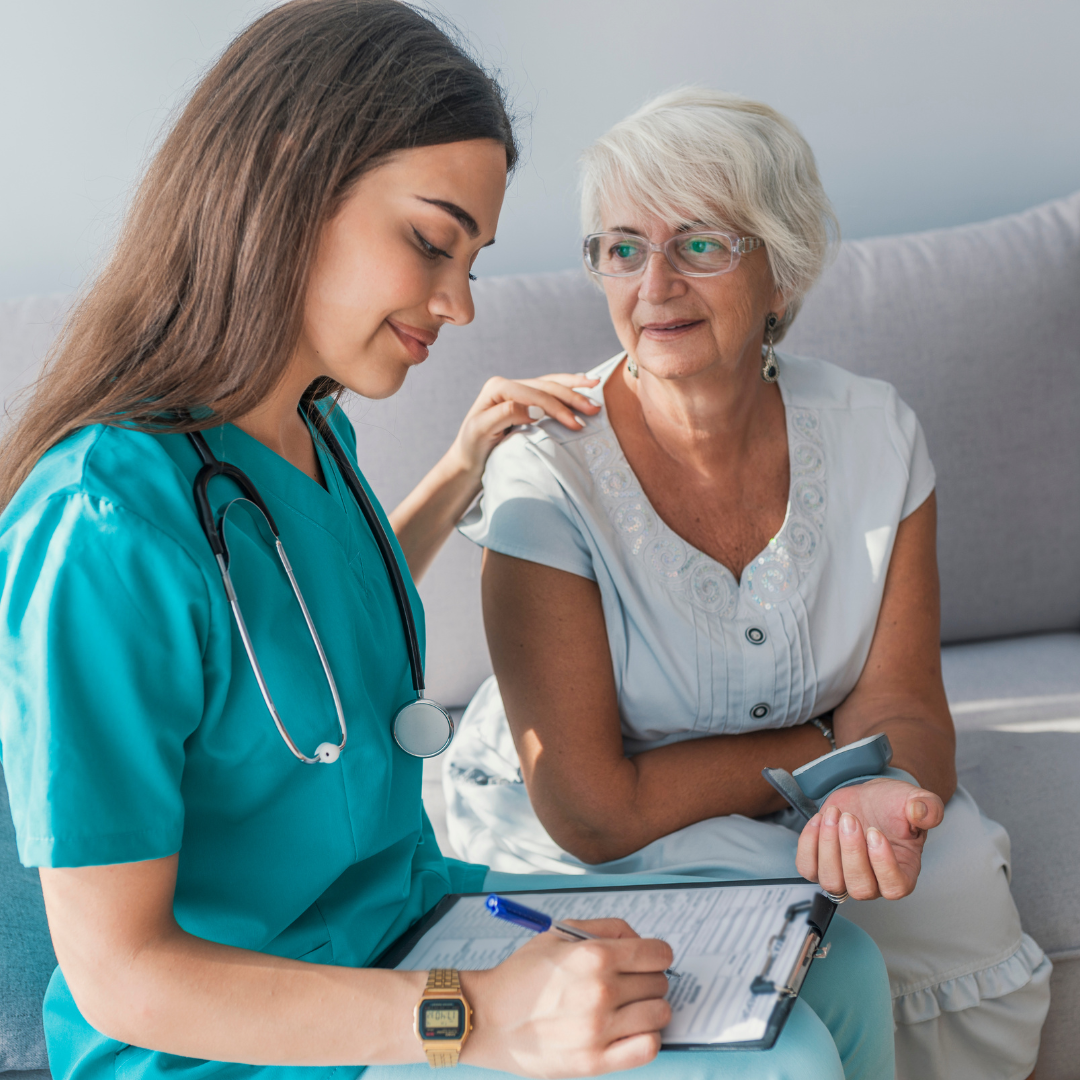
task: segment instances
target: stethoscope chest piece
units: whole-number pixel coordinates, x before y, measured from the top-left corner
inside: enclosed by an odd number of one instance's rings
[[[452,740],[455,728],[453,720],[443,707],[431,699],[421,698],[409,703],[399,710],[394,718],[392,730],[394,738],[399,747],[409,755],[421,758],[433,757],[445,750]]]

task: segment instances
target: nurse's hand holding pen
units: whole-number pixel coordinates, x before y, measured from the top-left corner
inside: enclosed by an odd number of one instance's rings
[[[390,515],[390,521],[415,580],[419,580],[450,533],[480,491],[484,467],[491,452],[514,426],[531,423],[543,416],[551,417],[573,432],[580,431],[584,422],[579,418],[595,416],[602,408],[576,390],[593,387],[600,381],[580,374],[558,373],[519,381],[498,377],[489,378],[465,418],[449,450],[406,499]]]
[[[642,939],[621,919],[579,921],[572,924],[598,936],[598,940],[571,942],[550,931],[537,935],[496,968],[482,972],[461,973],[463,986],[480,1004],[474,1008],[474,1030],[462,1056],[464,1062],[530,1076],[584,1076],[634,1068],[652,1060],[660,1050],[661,1030],[670,1021],[671,1009],[665,999],[669,982],[664,973],[674,959],[669,945],[656,939]]]
[[[401,1064],[426,1060],[412,1027],[413,1010],[425,987],[428,972],[341,967],[300,961],[223,945],[185,932],[172,912],[178,856],[163,859],[106,866],[42,869],[41,878],[57,958],[81,1012],[99,1031],[120,1042],[184,1056],[272,1065]],[[600,940],[569,941],[555,933],[540,933],[493,970],[460,972],[462,989],[473,1010],[473,1030],[462,1049],[461,1062],[528,1076],[568,1077],[598,1074],[647,1064],[659,1053],[661,1029],[670,1021],[665,970],[674,961],[667,943],[638,937],[624,921],[611,919],[575,922]]]

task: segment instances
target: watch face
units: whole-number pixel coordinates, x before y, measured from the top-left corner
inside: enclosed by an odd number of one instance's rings
[[[456,999],[428,999],[421,1004],[418,1025],[421,1038],[425,1040],[435,1040],[458,1041],[465,1035],[466,1010],[463,1003]]]

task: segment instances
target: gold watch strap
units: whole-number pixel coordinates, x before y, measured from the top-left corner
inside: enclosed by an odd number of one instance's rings
[[[457,1066],[459,1058],[459,1049],[426,1049],[425,1051],[429,1065],[433,1068],[450,1067]]]
[[[448,992],[456,994],[461,994],[461,985],[458,971],[454,969],[430,969],[424,997]],[[461,1043],[454,1047],[425,1047],[425,1053],[430,1067],[435,1068],[458,1066]]]
[[[428,974],[428,978],[425,993],[436,991],[451,991],[459,994],[461,990],[459,972],[454,969],[431,969]]]

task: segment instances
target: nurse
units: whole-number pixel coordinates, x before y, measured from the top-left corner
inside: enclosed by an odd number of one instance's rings
[[[0,450],[0,735],[21,860],[39,869],[59,966],[45,998],[45,1027],[54,1078],[298,1077],[400,1080],[440,1063],[537,1076],[572,1076],[641,1068],[640,1077],[825,1078],[891,1076],[891,1015],[883,963],[866,936],[835,919],[830,960],[816,967],[777,1046],[767,1053],[658,1055],[671,950],[614,920],[584,924],[603,940],[575,944],[543,934],[491,972],[438,973],[472,1009],[474,1029],[456,1052],[427,1057],[412,1024],[430,975],[365,967],[446,893],[515,883],[441,854],[420,801],[421,763],[395,743],[391,721],[415,690],[399,596],[423,646],[423,612],[413,584],[477,492],[487,452],[535,407],[571,428],[597,408],[573,390],[581,376],[487,384],[445,457],[389,520],[355,472],[354,434],[334,399],[344,389],[375,399],[394,393],[446,325],[471,321],[470,267],[494,237],[506,181],[518,153],[498,86],[436,26],[394,0],[297,0],[274,9],[237,38],[197,89],[140,186],[114,255],[74,311],[35,392]],[[197,475],[208,461],[242,471],[208,480],[209,530],[196,507]],[[310,616],[307,623],[267,527],[273,523]],[[248,641],[222,586],[227,564]],[[207,539],[216,527],[226,545],[220,562]]]

